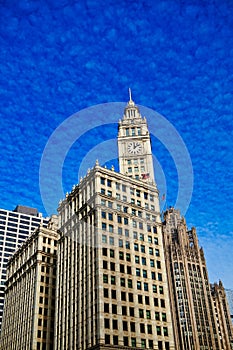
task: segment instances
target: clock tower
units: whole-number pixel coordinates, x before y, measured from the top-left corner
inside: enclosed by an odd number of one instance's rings
[[[129,90],[130,99],[124,111],[123,118],[119,122],[118,143],[119,165],[120,173],[127,175],[132,178],[136,178],[136,179],[151,183],[155,183],[154,176],[153,162],[152,157],[150,135],[148,129],[146,118],[141,116],[139,109],[135,104],[131,96],[131,90]]]

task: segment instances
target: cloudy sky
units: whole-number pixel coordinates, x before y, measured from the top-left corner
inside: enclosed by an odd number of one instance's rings
[[[232,169],[232,144],[233,76],[232,72],[233,52],[233,22],[232,18],[233,4],[232,0],[166,0],[110,1],[85,0],[75,1],[64,0],[58,1],[2,0],[0,11],[0,76],[1,178],[0,207],[11,210],[18,204],[36,207],[45,215],[56,211],[57,193],[48,213],[40,194],[39,176],[41,162],[47,142],[53,147],[53,157],[62,161],[62,171],[60,175],[64,193],[70,190],[78,180],[79,169],[85,158],[87,164],[89,154],[105,154],[111,148],[104,161],[113,161],[117,156],[116,142],[117,132],[116,121],[103,114],[105,110],[97,106],[90,115],[93,125],[89,120],[83,123],[81,114],[73,135],[70,115],[100,104],[118,102],[125,104],[128,100],[128,88],[131,87],[135,102],[156,112],[168,122],[159,127],[159,117],[148,117],[148,123],[152,132],[153,152],[157,166],[158,184],[166,194],[166,200],[160,204],[164,207],[175,205],[180,181],[179,172],[183,166],[186,181],[193,178],[193,194],[185,217],[189,227],[196,226],[200,243],[204,248],[211,282],[221,279],[227,288],[233,288],[232,270],[233,266],[232,251],[233,239],[231,206],[233,202]],[[193,173],[187,172],[185,156],[179,165],[172,155],[176,150],[178,139],[184,141],[192,163]],[[55,166],[51,158],[51,165],[43,175],[53,187]],[[166,131],[165,124],[175,128],[178,138],[169,142],[170,133]],[[77,136],[62,157],[62,144],[72,137]],[[157,138],[157,130],[164,127],[165,143]],[[59,138],[54,141],[52,137],[55,133]]]

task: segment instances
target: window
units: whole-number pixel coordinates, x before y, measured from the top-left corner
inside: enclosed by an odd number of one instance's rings
[[[102,223],[102,230],[106,231],[106,223]]]
[[[108,276],[109,275],[105,274],[103,276],[103,281],[104,283],[108,283]]]
[[[113,214],[112,213],[108,213],[108,219],[112,221],[113,221]]]
[[[142,257],[142,265],[146,265],[146,258],[144,257]]]
[[[159,261],[157,261],[157,268],[160,269],[161,269],[161,262]]]
[[[125,207],[123,207],[123,212],[126,213],[128,212],[128,207],[123,206]]]
[[[101,188],[101,194],[105,195],[105,189]]]
[[[131,266],[127,266],[127,274],[132,274],[132,271]]]
[[[161,327],[159,326],[156,327],[157,335],[161,335]]]
[[[127,331],[128,329],[128,323],[125,321],[123,321],[123,331]]]
[[[131,258],[130,253],[126,253],[126,261],[130,262],[131,260]]]
[[[144,241],[144,234],[140,233],[140,236],[139,237],[140,241]],[[139,227],[140,229],[140,224],[143,225],[141,224],[143,223],[139,223]],[[143,227],[144,226],[142,226],[142,227]]]
[[[136,196],[139,197],[140,197],[140,190],[137,190],[136,188]]]
[[[157,233],[157,227],[153,226],[153,233]]]
[[[126,249],[130,249],[130,242],[128,241],[126,241],[125,244]]]
[[[154,340],[149,340],[149,348],[152,349],[154,348],[153,341]],[[151,334],[153,333],[149,333],[149,331],[148,330],[148,333]]]
[[[153,267],[155,266],[154,259],[150,259],[150,266]]]
[[[141,282],[139,281],[137,281],[137,289],[140,290],[141,290]]]
[[[109,227],[109,232],[113,233],[113,225],[110,224]]]
[[[107,269],[108,268],[108,264],[107,261],[103,260],[103,269]]]
[[[141,339],[141,346],[142,348],[146,348],[146,340],[145,339]]]
[[[128,288],[132,288],[133,287],[132,280],[130,278],[128,281]]]
[[[123,273],[125,272],[125,266],[122,264],[120,264],[120,272]]]
[[[104,297],[107,298],[108,298],[108,289],[106,288],[104,288]]]
[[[123,196],[123,201],[126,202],[127,202],[127,198],[124,194]]]
[[[149,298],[149,296],[145,296],[145,303],[146,305],[150,305]]]
[[[131,345],[132,347],[136,347],[136,338],[131,338]],[[134,330],[134,332],[135,332],[135,331]]]
[[[123,287],[125,287],[125,278],[120,278],[120,285]]]
[[[154,306],[157,307],[158,307],[158,298],[154,298]]]
[[[116,304],[112,304],[112,314],[117,314],[117,305]]]
[[[144,291],[148,291],[148,283],[145,282],[144,285]]]
[[[165,322],[167,321],[166,314],[167,313],[162,313],[162,321]]]
[[[110,324],[109,319],[104,319],[104,327],[106,328],[110,328]]]
[[[159,312],[156,311],[155,314],[155,320],[160,321],[160,316]]]
[[[146,317],[147,319],[151,319],[151,312],[152,311],[148,310],[146,312]]]
[[[122,185],[122,191],[125,192],[126,192],[126,185]]]
[[[127,307],[126,306],[122,306],[122,315],[126,316],[127,314]]]
[[[139,304],[143,304],[142,295],[140,293],[138,296],[138,302]]]
[[[124,253],[120,251],[119,254],[119,258],[120,260],[124,260]]]
[[[103,256],[107,256],[107,248],[102,248],[102,254]]]
[[[143,270],[143,277],[146,278],[147,278],[147,270]]]
[[[133,298],[133,293],[130,293],[128,294],[129,302],[133,302],[134,301]]]
[[[154,244],[157,245],[158,245],[158,238],[156,236],[154,239]]]
[[[120,183],[116,182],[116,189],[119,190],[120,190]]]
[[[112,290],[111,293],[112,299],[116,299],[116,290]]]
[[[122,235],[122,228],[120,227],[118,227],[118,235]]]
[[[129,136],[129,128],[127,128],[125,129],[126,133],[126,136]]]
[[[107,193],[108,196],[111,197],[112,197],[112,191],[108,190]]]
[[[157,287],[158,286],[154,285],[151,287],[153,288],[153,292],[156,293],[157,293]]]
[[[105,344],[110,344],[110,335],[106,334],[105,335]]]
[[[112,249],[110,249],[110,257],[114,258],[114,250]]]
[[[113,237],[109,237],[109,243],[110,245],[114,245],[114,238]]]
[[[165,308],[165,300],[163,299],[161,299],[160,302],[161,307]]]
[[[139,316],[140,318],[144,318],[144,310],[143,309],[139,309]]]
[[[139,247],[137,243],[134,243],[134,250],[137,251],[140,249],[137,247]]]
[[[129,230],[127,229],[125,229],[125,236],[128,237],[129,237]]]
[[[147,232],[151,232],[151,226],[149,225],[147,225]]]
[[[121,205],[117,204],[117,210],[120,211],[121,211]]]
[[[152,255],[153,255],[153,248],[149,247],[149,254]]]
[[[118,321],[114,319],[113,320],[113,329],[118,329]]]
[[[144,253],[145,253],[145,246],[143,245],[141,245],[141,252]]]
[[[135,217],[136,213],[136,209],[132,209],[132,215],[134,215]]]
[[[101,185],[105,185],[105,180],[102,176],[100,180],[101,180]]]
[[[160,273],[158,273],[158,280],[161,281],[162,281],[162,274]]]
[[[102,243],[107,243],[107,236],[106,235],[102,235]]]
[[[140,269],[138,268],[136,268],[136,276],[140,276]]]
[[[135,332],[135,322],[130,322],[130,328],[131,332]]]
[[[104,311],[105,313],[109,313],[109,304],[108,303],[104,303]]]
[[[154,273],[152,270],[151,275],[151,279],[154,280],[156,279],[155,271]]]
[[[120,194],[118,193],[116,193],[116,199],[119,200],[120,200]]]
[[[118,240],[119,246],[119,247],[123,247],[123,240],[121,239]]]
[[[135,263],[139,263],[139,256],[135,256]]]
[[[111,284],[114,285],[116,284],[115,280],[115,276],[111,276]]]
[[[130,314],[131,315],[129,316],[134,317],[134,308],[132,307],[129,308]]]
[[[133,238],[136,239],[138,238],[138,235],[136,231],[134,231],[133,234]]]
[[[145,333],[145,326],[142,322],[140,325],[140,333]]]
[[[126,301],[126,292],[121,292],[121,299],[122,301]]]
[[[128,225],[128,218],[124,218],[124,224],[127,225]]]
[[[128,341],[128,337],[126,336],[123,337],[124,346],[127,346],[127,348],[129,344]]]
[[[118,223],[122,223],[122,220],[121,216],[118,215],[117,217],[117,221]]]
[[[161,294],[165,293],[163,291],[163,286],[159,286],[159,293]]]
[[[156,256],[160,256],[160,254],[159,249],[155,249],[155,254]]]

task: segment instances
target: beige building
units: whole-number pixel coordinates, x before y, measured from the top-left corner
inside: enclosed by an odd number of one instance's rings
[[[217,283],[211,284],[211,293],[214,306],[214,311],[216,318],[221,347],[221,349],[232,349],[233,347],[233,327],[232,325],[230,311],[226,294],[225,290],[221,281],[218,282],[220,283]]]
[[[54,324],[55,293],[56,271],[56,255],[58,234],[57,233],[57,217],[53,216],[46,229],[41,226],[32,233],[25,242],[10,259],[8,264],[5,294],[5,303],[0,344],[0,350],[53,350]]]
[[[120,173],[99,166],[98,162],[59,205],[59,225],[61,236],[58,249],[56,318],[55,327],[55,350],[75,349],[106,348],[138,347],[159,350],[174,350],[174,344],[162,236],[162,226],[160,218],[159,195],[154,179],[150,140],[146,121],[141,116],[131,97],[123,117],[119,124],[118,148],[119,152]]]
[[[186,224],[185,219],[181,217],[179,211],[171,208],[164,213],[163,231],[166,265],[167,263],[168,279],[171,301],[171,309],[173,317],[173,321],[176,349],[183,350],[221,350],[229,350],[233,348],[232,337],[232,330],[230,326],[230,315],[226,305],[226,299],[223,287],[215,285],[212,289],[209,283],[207,269],[203,250],[199,246],[195,229],[188,230]]]

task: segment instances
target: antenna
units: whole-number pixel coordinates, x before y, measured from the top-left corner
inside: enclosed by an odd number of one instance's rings
[[[132,101],[132,95],[130,87],[129,89],[129,93],[130,101]]]

